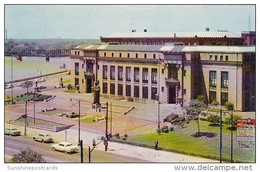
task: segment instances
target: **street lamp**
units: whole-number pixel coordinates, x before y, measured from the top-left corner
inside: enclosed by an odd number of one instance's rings
[[[158,109],[157,107],[158,112],[157,110],[158,120],[158,129],[160,129],[160,104],[159,95],[158,94],[154,95],[156,96],[156,99],[158,103]]]
[[[233,130],[234,126],[233,117],[233,111],[229,112],[228,111],[224,112],[224,116],[226,114],[230,115],[231,119],[231,150],[230,154],[231,158],[231,163],[233,163]]]
[[[70,98],[71,103],[74,99],[75,100],[77,101],[79,106],[78,111],[79,115],[78,126],[79,124],[78,129],[78,145],[80,145],[80,115],[81,117],[80,112],[80,99]]]

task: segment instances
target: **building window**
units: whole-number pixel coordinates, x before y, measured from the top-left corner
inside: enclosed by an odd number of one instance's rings
[[[215,60],[217,61],[218,60],[218,56],[216,54],[215,56]]]
[[[220,56],[220,61],[223,61],[223,56]]]
[[[142,75],[143,79],[142,77],[143,83],[148,83],[148,68],[143,68],[143,77]]]
[[[119,53],[119,57],[121,58],[122,57],[122,53]]]
[[[131,81],[131,67],[126,67],[126,81]]]
[[[103,93],[107,93],[107,83],[103,83]]]
[[[164,87],[161,87],[161,91],[164,92]]]
[[[226,56],[225,59],[227,62],[229,60],[228,56]]]
[[[153,59],[157,58],[156,57],[156,54],[153,54]]]
[[[148,87],[144,87],[143,86],[142,95],[143,93],[142,98],[147,99],[148,99]]]
[[[212,60],[212,55],[210,55],[210,60]]]
[[[157,84],[157,69],[152,69],[151,81],[153,84]]]
[[[104,52],[104,57],[106,57],[106,52]]]
[[[214,91],[210,91],[209,94],[209,103],[211,104],[213,100],[216,100],[216,92]]]
[[[139,82],[139,68],[134,68],[134,82]]]
[[[79,78],[75,78],[75,86],[79,85]]]
[[[162,74],[164,74],[164,69],[162,69]]]
[[[221,87],[224,88],[228,88],[228,72],[221,72]]]
[[[118,80],[121,80],[122,82],[123,78],[123,67],[119,66],[118,69]]]
[[[82,79],[82,85],[84,83],[84,79]]]
[[[126,85],[126,96],[131,96],[131,85]]]
[[[156,100],[157,88],[153,87],[152,86],[151,95],[151,99]]]
[[[112,53],[111,56],[114,57],[114,53]]]
[[[212,87],[216,87],[217,78],[216,77],[216,71],[210,71],[209,74],[209,86]]]
[[[77,51],[75,51],[75,55],[77,55]]]
[[[139,86],[134,86],[134,97],[139,98]]]
[[[75,75],[79,75],[79,63],[75,63]]]
[[[122,84],[118,84],[118,95],[123,95],[123,85]]]
[[[111,80],[115,80],[115,66],[110,66],[110,78]]]
[[[138,58],[138,53],[136,53],[136,58]]]
[[[221,95],[221,105],[225,105],[225,104],[228,100],[228,93],[226,93],[222,92]]]
[[[103,65],[103,79],[107,79],[107,65]]]
[[[147,54],[144,54],[144,58],[146,59],[147,58]]]
[[[130,53],[127,53],[127,57],[130,58]]]
[[[114,95],[115,93],[115,85],[116,84],[112,83],[110,85],[110,94]]]

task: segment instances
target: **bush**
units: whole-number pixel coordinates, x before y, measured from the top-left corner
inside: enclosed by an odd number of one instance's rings
[[[199,100],[199,101],[204,103],[205,99],[206,98],[202,95],[200,95],[195,99]]]
[[[128,135],[126,134],[124,134],[124,137],[128,137]]]
[[[219,105],[219,103],[215,98],[211,103],[211,105],[215,106]]]
[[[68,90],[71,90],[72,89],[72,85],[70,84],[68,84],[67,87]]]
[[[127,101],[130,102],[134,101],[133,100],[133,98],[131,97],[127,97]]]
[[[118,137],[119,135],[119,133],[117,133],[116,132],[115,137]]]
[[[170,131],[174,131],[174,127],[170,127]]]
[[[225,102],[225,107],[229,110],[234,110],[234,106],[233,103],[229,102]]]
[[[161,133],[161,129],[160,128],[156,128],[158,129],[156,130],[159,135]]]
[[[220,122],[220,117],[217,115],[211,115],[207,117],[207,121],[211,123],[212,126],[215,126],[219,124]]]
[[[233,115],[233,122],[235,129],[237,124],[237,119],[240,119],[242,117],[238,115]],[[229,117],[226,117],[224,123],[230,125],[231,125],[231,116],[227,116]]]
[[[122,140],[126,140],[126,137],[123,137]]]
[[[183,117],[179,117],[171,121],[171,123],[178,122],[185,121],[185,118]]]
[[[162,132],[167,133],[169,132],[168,126],[163,126],[162,128]]]
[[[10,162],[15,163],[42,163],[46,161],[43,159],[43,155],[39,153],[35,152],[31,150],[25,150],[27,151],[22,151],[18,154],[13,155],[13,156],[10,161]]]
[[[179,115],[175,114],[171,114],[169,115],[162,121],[166,122],[170,122],[175,119],[179,117]]]
[[[23,97],[23,94],[21,94],[20,97]]]

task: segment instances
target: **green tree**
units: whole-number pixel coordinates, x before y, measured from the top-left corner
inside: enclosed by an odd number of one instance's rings
[[[201,100],[196,99],[192,99],[189,104],[190,105],[185,107],[185,108],[188,113],[193,115],[197,115],[198,119],[198,132],[200,135],[200,125],[199,120],[200,122],[199,117],[201,116],[199,116],[202,111],[203,110],[207,107],[206,106]]]
[[[219,124],[220,122],[220,117],[217,115],[212,115],[211,113],[211,115],[207,117],[207,121],[211,123],[210,125],[215,126]]]
[[[233,115],[233,120],[232,122],[231,117],[230,114],[227,118],[226,116],[224,123],[230,125],[233,123],[233,127],[235,127],[232,129],[236,129],[237,124],[237,120],[241,118],[241,116],[237,115]]]
[[[225,104],[224,104],[226,108],[230,111],[234,110],[234,106],[233,103],[229,102],[225,102]]]
[[[27,81],[23,82],[21,86],[22,88],[26,88],[27,89],[27,93],[28,93],[28,89],[33,86],[33,82],[31,81]]]
[[[17,163],[40,163],[47,162],[43,159],[42,155],[29,149],[30,150],[22,151],[18,154],[13,155],[13,156],[10,161],[10,162]]]

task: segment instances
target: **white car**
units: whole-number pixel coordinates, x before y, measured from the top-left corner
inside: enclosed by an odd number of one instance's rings
[[[62,86],[59,85],[55,86],[55,88],[62,88],[60,87]]]
[[[60,142],[56,144],[52,144],[52,150],[54,151],[58,150],[56,151],[61,151],[66,153],[70,153],[77,152],[78,150],[78,146],[74,145],[70,144],[72,143],[66,142]]]
[[[45,78],[41,78],[40,77],[39,82],[45,82],[46,81]]]
[[[21,87],[22,83],[18,83],[17,86],[17,87]]]
[[[14,88],[13,84],[9,84],[8,86],[7,84],[7,88]]]

